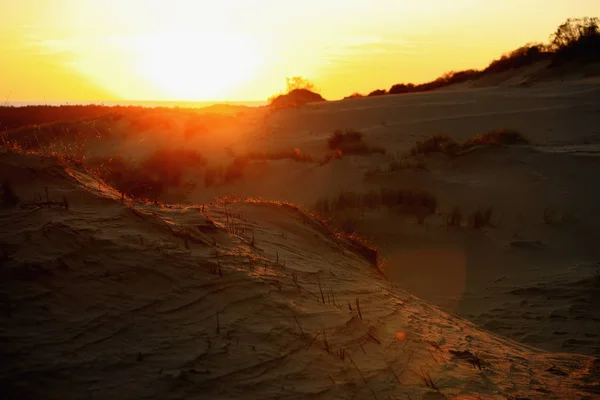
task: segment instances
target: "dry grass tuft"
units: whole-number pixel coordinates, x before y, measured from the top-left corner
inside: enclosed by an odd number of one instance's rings
[[[501,146],[525,144],[530,144],[530,141],[523,136],[520,132],[510,129],[499,129],[497,130],[478,135],[465,141],[462,145],[463,150],[465,150],[477,146]]]
[[[493,212],[492,207],[490,207],[485,210],[477,210],[469,216],[469,226],[474,229],[480,229],[489,226],[493,226],[491,220]]]
[[[462,226],[463,216],[462,212],[460,208],[461,207],[455,206],[452,210],[447,219],[447,226],[452,227],[460,227]]]
[[[316,211],[326,216],[334,215],[339,212],[349,209],[376,209],[384,206],[390,208],[398,208],[402,211],[407,211],[416,215],[421,215],[423,210],[430,214],[435,213],[438,205],[436,196],[428,192],[397,189],[382,188],[379,191],[373,190],[361,193],[348,191],[343,191],[333,198],[322,198],[317,201],[314,207]]]
[[[455,155],[460,151],[461,147],[459,143],[455,140],[446,135],[435,135],[423,141],[418,141],[415,146],[410,152],[411,156],[415,156],[419,154],[425,154],[437,152],[449,155]]]
[[[328,140],[328,145],[329,149],[339,151],[343,154],[356,155],[366,155],[376,153],[385,154],[385,149],[375,146],[368,145],[364,140],[364,135],[360,132],[353,130],[348,130],[344,131],[340,130],[336,130]]]

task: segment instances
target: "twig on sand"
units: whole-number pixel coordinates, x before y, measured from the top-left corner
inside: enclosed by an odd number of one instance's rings
[[[301,332],[301,334],[304,338],[304,332],[297,318],[295,317],[297,316],[293,316]]]
[[[367,383],[367,381],[363,374],[357,365],[354,361],[350,354],[348,354],[348,357],[359,373],[361,377],[365,383],[366,385]]]
[[[357,296],[356,300],[356,304],[358,312],[358,314],[361,320],[363,319],[360,308],[359,296],[358,298]]]
[[[391,365],[391,364],[386,361],[386,363],[388,367],[399,384],[401,384],[401,382],[398,376],[394,371]]]
[[[324,337],[324,342],[326,350],[328,353],[332,354],[332,352],[327,339],[326,332],[324,328],[322,328],[323,333]]]
[[[325,300],[323,292],[321,286],[319,277],[317,274],[317,278],[320,291],[322,297],[322,301],[324,305],[325,304]]]
[[[441,393],[440,389],[439,388],[432,379],[429,373],[430,372],[424,371],[421,367],[421,374],[419,374],[419,375],[424,382],[427,387],[436,390],[436,391]]]
[[[310,348],[317,338],[322,332],[322,330],[319,330],[318,332],[313,338],[306,348]]]
[[[381,342],[376,338],[369,332],[367,332],[367,335],[374,341],[380,345],[381,345]]]

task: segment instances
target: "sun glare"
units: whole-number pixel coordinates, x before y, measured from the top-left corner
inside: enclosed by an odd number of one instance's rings
[[[224,100],[229,92],[251,79],[262,62],[256,47],[248,39],[238,36],[212,32],[213,33],[194,33],[160,34],[142,38],[137,41],[137,57],[139,73],[168,97],[181,100],[198,100],[205,99]]]

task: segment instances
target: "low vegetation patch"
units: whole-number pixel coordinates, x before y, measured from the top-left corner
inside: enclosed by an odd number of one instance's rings
[[[499,129],[487,133],[478,135],[465,141],[462,145],[462,149],[468,149],[477,146],[504,146],[509,145],[530,144],[530,141],[524,137],[521,133],[515,130],[507,129]]]
[[[182,188],[187,185],[184,181],[186,172],[193,172],[205,166],[206,160],[203,155],[194,150],[178,149],[174,150],[166,149],[161,149],[152,154],[140,163],[129,162],[121,157],[114,157],[108,160],[102,160],[94,162],[98,176],[123,194],[133,198],[141,198],[155,200],[169,188]]]
[[[454,207],[451,212],[447,215],[446,226],[449,227],[468,227],[474,229],[481,229],[485,227],[493,227],[495,226],[492,221],[493,213],[493,208],[489,207],[485,209],[478,209],[468,215],[464,214],[460,207]]]
[[[423,155],[431,153],[441,153],[451,156],[455,156],[472,149],[481,146],[491,146],[500,147],[510,145],[528,144],[531,142],[524,137],[521,133],[515,130],[507,129],[499,129],[487,133],[478,135],[468,139],[465,142],[461,143],[450,137],[445,135],[435,135],[423,141],[418,141],[414,147],[410,151],[410,156]]]
[[[274,161],[287,159],[302,163],[310,163],[314,162],[312,156],[307,153],[303,153],[298,147],[291,150],[286,150],[266,152],[252,152],[242,155],[233,155],[233,159],[230,164],[224,167],[222,166],[206,167],[204,175],[204,183],[206,188],[219,184],[230,183],[243,178],[245,170],[252,162],[261,161]]]
[[[450,155],[454,155],[458,153],[461,149],[460,144],[455,140],[445,135],[435,135],[423,141],[418,141],[414,147],[410,151],[411,156],[415,156],[421,154],[425,154],[437,152],[446,154]]]
[[[344,131],[340,130],[336,130],[330,137],[328,140],[328,145],[329,149],[338,151],[343,154],[356,155],[366,155],[376,153],[385,154],[385,149],[375,146],[371,146],[365,142],[363,133],[353,130],[348,130]]]
[[[383,207],[390,209],[394,209],[402,213],[412,214],[418,217],[419,222],[423,222],[424,218],[435,213],[437,209],[438,204],[436,196],[428,192],[399,189],[382,188],[379,190],[373,190],[366,192],[341,191],[336,197],[330,198],[322,198],[317,201],[314,208],[317,212],[325,216],[336,216],[345,214],[346,211],[351,210],[377,209]],[[350,221],[347,221],[343,224],[348,227],[354,222]]]
[[[270,152],[251,152],[247,153],[244,157],[251,161],[272,161],[277,160],[288,159],[293,160],[298,162],[307,163],[313,162],[313,158],[310,154],[304,153],[298,148],[295,148],[291,150],[274,151]]]

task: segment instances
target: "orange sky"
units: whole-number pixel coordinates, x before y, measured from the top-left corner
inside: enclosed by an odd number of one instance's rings
[[[494,58],[527,42],[546,41],[550,33],[568,17],[600,16],[600,0],[369,0],[217,0],[174,0],[168,1],[134,0],[4,0],[0,4],[0,101],[66,102],[114,100],[152,100],[219,101],[262,100],[285,88],[285,77],[300,75],[312,80],[325,98],[336,99],[355,92],[367,92],[401,82],[421,82],[433,79],[446,71],[484,67]]]

